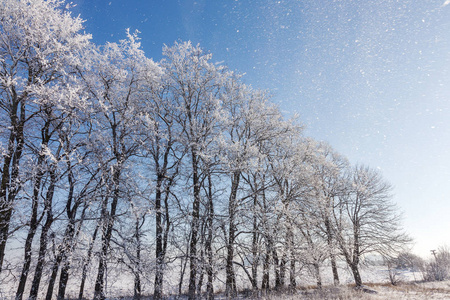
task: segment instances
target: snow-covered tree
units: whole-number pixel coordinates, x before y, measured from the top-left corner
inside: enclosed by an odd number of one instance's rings
[[[83,77],[91,98],[94,103],[93,123],[94,131],[90,138],[98,162],[102,167],[102,176],[108,187],[101,206],[102,232],[102,244],[95,290],[95,299],[104,299],[103,281],[105,274],[105,266],[117,211],[119,204],[124,192],[121,182],[126,180],[124,171],[130,158],[139,153],[141,147],[145,137],[138,134],[142,125],[141,120],[141,107],[153,85],[157,84],[160,68],[151,60],[146,57],[140,47],[137,35],[127,32],[128,38],[117,43],[109,43],[98,49],[93,49],[91,53],[91,68]]]
[[[312,205],[316,208],[313,212],[315,218],[321,220],[317,224],[319,230],[328,247],[326,251],[331,264],[334,282],[335,286],[339,284],[339,276],[336,263],[337,249],[337,244],[335,236],[334,238],[333,216],[340,213],[337,209],[340,197],[344,196],[349,168],[349,164],[346,158],[339,154],[329,145],[325,143],[317,143],[315,151],[310,162],[312,172],[310,174],[311,196],[314,200]]]
[[[180,176],[180,171],[187,149],[180,140],[183,127],[176,122],[177,112],[176,102],[173,97],[169,76],[163,69],[159,86],[154,88],[148,93],[141,110],[142,128],[140,129],[142,137],[146,137],[142,146],[142,155],[145,159],[143,163],[147,166],[144,176],[149,182],[148,190],[151,206],[155,213],[155,264],[154,299],[161,299],[163,294],[164,273],[167,265],[166,256],[169,244],[169,238],[170,230],[173,225],[172,213],[176,208],[174,193],[177,180]]]
[[[348,265],[352,272],[356,285],[361,287],[362,283],[361,276],[359,270],[359,265],[364,255],[371,253],[378,253],[386,257],[392,257],[400,253],[411,240],[402,230],[398,209],[392,201],[392,186],[386,181],[382,177],[379,171],[363,165],[358,165],[353,168],[346,192],[341,198],[337,209],[342,210],[345,214],[342,219],[339,217],[335,217],[335,235],[343,255]]]
[[[138,34],[127,32],[127,39],[99,46],[90,43],[90,35],[81,33],[83,20],[70,14],[71,7],[60,0],[2,0],[0,11],[0,276],[16,278],[16,299],[22,299],[28,288],[30,300],[43,297],[43,284],[47,282],[45,298],[64,299],[70,278],[79,289],[79,299],[88,291],[90,277],[94,299],[105,299],[108,265],[117,264],[115,271],[134,278],[134,298],[140,298],[146,286],[152,286],[154,299],[162,299],[169,281],[178,282],[178,293],[182,293],[188,276],[188,299],[214,298],[214,287],[222,277],[227,298],[236,297],[239,286],[239,274],[245,273],[242,283],[256,289],[284,288],[289,273],[289,288],[296,288],[299,265],[308,266],[321,287],[320,263],[330,259],[335,284],[339,283],[336,260],[342,256],[352,270],[357,286],[362,284],[358,266],[363,256],[373,251],[390,256],[409,240],[401,231],[397,209],[391,202],[391,189],[378,172],[362,165],[350,170],[347,160],[335,152],[329,145],[306,138],[296,119],[286,119],[278,107],[270,101],[269,93],[254,89],[243,83],[241,76],[221,64],[212,62],[212,56],[190,42],[179,42],[163,48],[163,59],[157,64],[141,50]],[[8,240],[12,235],[22,242],[23,257],[18,266],[3,268]],[[89,270],[94,263],[97,267],[93,276]]]
[[[186,153],[190,161],[190,176],[192,180],[192,216],[189,252],[190,268],[189,291],[189,299],[195,299],[198,265],[198,243],[200,224],[202,173],[202,162],[203,156],[207,156],[210,143],[218,134],[218,125],[221,118],[221,93],[223,93],[223,84],[230,75],[226,68],[211,62],[212,55],[203,53],[202,49],[198,46],[193,46],[190,42],[178,43],[171,47],[165,46],[163,52],[165,58],[161,64],[165,71],[176,115],[174,120],[181,128],[180,140],[187,149]]]
[[[68,10],[63,11],[63,2],[56,0],[43,1],[4,0],[0,9],[0,91],[1,95],[0,116],[1,121],[0,138],[0,148],[2,153],[1,164],[0,209],[0,271],[1,271],[5,253],[5,248],[10,230],[10,223],[14,208],[15,199],[21,189],[25,179],[21,177],[22,172],[20,168],[25,145],[26,124],[41,110],[42,105],[78,105],[82,104],[77,97],[67,97],[75,92],[76,87],[66,85],[71,79],[74,68],[83,64],[80,54],[89,43],[90,35],[80,33],[83,27],[81,18],[71,16]]]

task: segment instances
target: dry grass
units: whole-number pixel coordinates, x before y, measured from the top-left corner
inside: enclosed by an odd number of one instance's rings
[[[300,290],[293,294],[271,293],[264,296],[246,298],[253,299],[276,300],[276,299],[291,300],[303,299],[308,300],[359,300],[404,299],[416,300],[431,299],[450,299],[450,281],[445,282],[423,283],[401,283],[396,286],[386,283],[372,283],[365,286],[368,290],[377,292],[375,293],[368,293],[360,290],[356,290],[352,285],[336,287],[326,287],[321,290],[311,289]]]

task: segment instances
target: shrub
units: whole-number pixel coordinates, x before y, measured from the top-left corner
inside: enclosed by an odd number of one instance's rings
[[[426,265],[425,274],[424,280],[428,281],[441,281],[446,280],[450,278],[450,250],[446,247],[439,247],[438,251],[433,251],[434,260]]]

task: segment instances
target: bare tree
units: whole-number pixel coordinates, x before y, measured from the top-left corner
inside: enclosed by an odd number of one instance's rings
[[[335,230],[340,249],[348,265],[352,272],[356,286],[362,286],[362,279],[359,270],[359,265],[363,256],[369,253],[376,252],[386,257],[389,257],[397,254],[403,250],[411,240],[402,230],[400,215],[397,208],[393,202],[391,192],[392,188],[390,184],[383,179],[378,171],[362,165],[357,165],[353,170],[351,180],[348,184],[348,189],[347,194],[341,197],[338,209],[342,209],[345,213],[345,219],[341,219],[335,213]]]

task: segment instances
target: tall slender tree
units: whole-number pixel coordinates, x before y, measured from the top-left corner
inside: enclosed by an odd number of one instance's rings
[[[130,157],[137,154],[142,141],[141,136],[134,134],[140,126],[140,108],[150,85],[155,83],[159,74],[159,69],[155,63],[146,57],[140,47],[137,35],[127,33],[128,38],[117,43],[109,43],[100,49],[92,51],[92,68],[84,77],[91,98],[96,104],[95,126],[97,134],[92,136],[93,145],[97,150],[99,163],[103,165],[102,173],[106,183],[108,183],[107,194],[103,199],[101,214],[102,223],[101,250],[95,287],[95,299],[104,299],[104,279],[108,253],[118,206],[123,192],[121,185],[123,172]]]
[[[198,260],[198,243],[200,224],[202,172],[202,155],[208,155],[207,150],[211,140],[218,134],[218,120],[221,116],[220,96],[223,91],[223,83],[230,75],[223,66],[217,65],[211,62],[212,55],[203,53],[202,49],[198,46],[194,46],[189,42],[175,43],[173,47],[164,46],[163,53],[165,57],[161,64],[165,70],[171,95],[176,113],[175,121],[182,129],[180,137],[187,150],[188,157],[190,161],[190,175],[192,182],[192,203],[189,254],[190,271],[189,284],[189,299],[195,299],[196,295]]]

